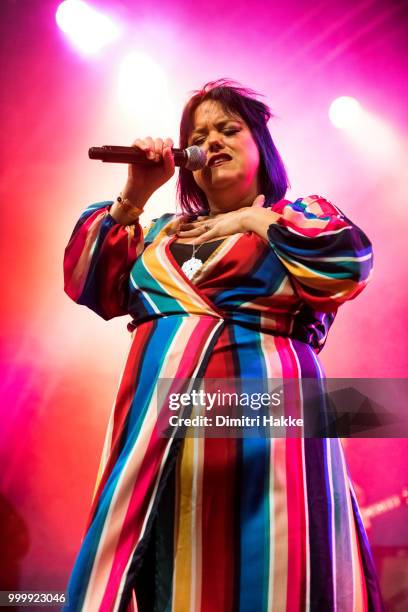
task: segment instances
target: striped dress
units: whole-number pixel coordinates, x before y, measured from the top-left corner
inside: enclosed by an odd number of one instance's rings
[[[376,612],[383,609],[373,562],[339,439],[335,438],[215,438],[177,435],[163,436],[158,417],[161,408],[157,392],[159,380],[204,379],[293,379],[325,377],[318,358],[339,305],[358,295],[367,283],[373,263],[370,240],[336,206],[316,195],[294,201],[282,200],[271,207],[281,216],[268,228],[268,242],[252,232],[231,235],[224,240],[189,281],[174,258],[169,247],[176,238],[178,216],[167,213],[143,228],[138,224],[126,227],[116,222],[109,212],[112,201],[90,205],[78,220],[64,255],[65,291],[77,304],[84,304],[105,319],[130,314],[131,345],[108,426],[89,523],[69,582],[67,610],[163,612]]]

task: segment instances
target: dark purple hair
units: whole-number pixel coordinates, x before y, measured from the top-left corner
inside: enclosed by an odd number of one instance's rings
[[[269,119],[273,116],[268,106],[257,99],[258,94],[252,90],[241,86],[234,81],[227,79],[221,79],[206,83],[201,90],[195,91],[183,110],[180,126],[180,148],[187,148],[189,137],[193,129],[194,114],[198,106],[206,100],[211,100],[219,102],[227,113],[240,116],[248,126],[256,143],[260,156],[259,176],[261,193],[265,195],[265,206],[270,206],[284,197],[289,186],[287,174],[282,160],[273,141],[267,125]],[[183,213],[192,214],[209,211],[209,205],[205,194],[195,181],[191,171],[180,168],[177,184],[177,195]]]

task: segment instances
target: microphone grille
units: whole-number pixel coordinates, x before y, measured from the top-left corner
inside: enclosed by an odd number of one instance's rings
[[[199,147],[194,145],[185,149],[187,156],[187,160],[185,164],[185,168],[192,171],[198,170],[202,168],[206,165],[207,160],[207,156],[205,152]]]

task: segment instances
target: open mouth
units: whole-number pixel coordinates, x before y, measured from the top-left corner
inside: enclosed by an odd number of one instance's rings
[[[231,160],[232,159],[229,155],[225,154],[214,156],[209,160],[209,166],[212,167],[218,166]]]

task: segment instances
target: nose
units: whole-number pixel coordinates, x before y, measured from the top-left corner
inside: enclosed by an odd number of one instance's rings
[[[224,148],[224,142],[223,144],[222,134],[221,134],[217,131],[212,131],[208,136],[207,143],[209,152],[214,152]]]

